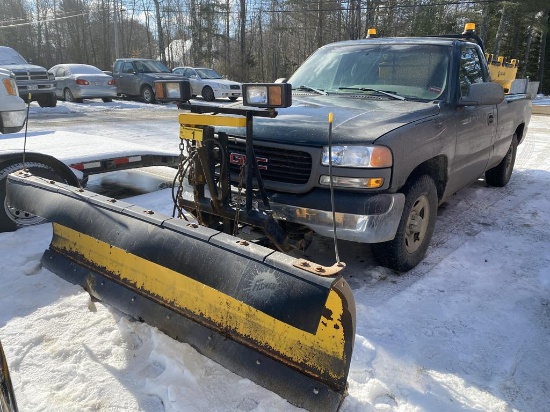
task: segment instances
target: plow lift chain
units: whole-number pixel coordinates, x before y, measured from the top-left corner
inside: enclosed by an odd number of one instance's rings
[[[234,235],[238,233],[240,224],[248,225],[261,229],[269,242],[279,251],[288,252],[295,249],[304,251],[311,239],[305,238],[295,239],[275,220],[270,212],[269,200],[267,195],[254,151],[252,134],[253,116],[275,117],[277,113],[273,110],[262,110],[253,108],[241,109],[191,105],[187,107],[191,112],[179,114],[180,130],[180,139],[187,141],[187,156],[181,155],[182,164],[179,168],[177,193],[174,197],[174,211],[178,209],[178,217],[183,216],[183,209],[195,216],[200,224],[214,228],[228,234]],[[240,164],[240,171],[237,177],[237,185],[230,180],[228,137],[224,132],[215,133],[215,126],[246,127],[246,154]],[[183,179],[181,172],[188,173],[188,182],[193,188],[193,201],[183,198]],[[259,198],[263,206],[261,211],[253,206],[254,198]],[[220,116],[219,113],[230,114],[234,116]],[[245,201],[242,205],[243,189]],[[209,197],[205,196],[208,189]],[[235,188],[234,198],[232,188]],[[187,162],[190,166],[184,167]]]

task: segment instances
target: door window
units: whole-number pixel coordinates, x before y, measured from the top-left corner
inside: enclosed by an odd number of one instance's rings
[[[476,48],[467,46],[466,46],[461,49],[460,71],[459,76],[461,96],[467,96],[469,92],[469,85],[475,83],[480,83],[484,82],[484,78],[481,60]]]

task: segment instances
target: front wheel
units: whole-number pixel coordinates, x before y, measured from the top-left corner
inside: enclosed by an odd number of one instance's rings
[[[111,98],[102,98],[102,101],[108,103],[106,102],[111,102],[114,100]]]
[[[511,144],[506,155],[498,165],[490,169],[485,172],[485,180],[488,185],[496,187],[502,187],[506,186],[510,179],[513,171],[517,151],[518,141],[517,134],[514,134],[512,140]]]
[[[232,101],[236,101],[238,98],[234,96],[228,98],[230,99],[228,100]]]
[[[438,202],[437,191],[433,179],[425,174],[407,183],[403,191],[406,197],[402,217],[395,236],[393,240],[372,245],[372,250],[375,257],[381,264],[400,272],[407,271],[415,267],[424,257],[431,240],[435,225]]]
[[[48,93],[50,94],[38,95],[36,99],[40,107],[56,107],[57,103],[57,97],[55,93]]]
[[[155,96],[151,86],[147,85],[146,85],[142,87],[141,96],[144,102],[150,104],[155,102]]]
[[[202,91],[201,94],[204,100],[207,101],[213,101],[215,100],[215,96],[213,91],[211,87],[207,86],[205,86]]]

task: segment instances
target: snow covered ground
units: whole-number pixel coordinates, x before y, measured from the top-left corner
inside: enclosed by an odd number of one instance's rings
[[[349,379],[349,393],[340,410],[347,412],[378,411],[550,411],[550,207],[550,116],[534,116],[526,140],[519,148],[515,172],[507,188],[488,188],[482,180],[463,190],[440,208],[434,238],[425,260],[415,270],[399,275],[374,264],[366,247],[345,242],[340,243],[341,259],[347,263],[345,277],[352,286],[357,306],[357,332]],[[91,300],[86,292],[42,268],[39,259],[51,240],[51,225],[46,224],[0,235],[0,338],[7,356],[20,411],[238,411],[257,412],[298,410],[279,396],[227,370],[183,344],[170,339],[156,329],[128,318],[112,307]],[[87,125],[55,125],[58,130],[114,136],[116,128],[125,128],[125,139],[144,137],[144,125],[93,122]],[[169,215],[172,207],[169,189],[132,198],[131,202]],[[333,249],[329,240],[317,238],[305,256],[312,260],[329,260]],[[62,103],[53,111],[67,111],[76,117],[83,106]],[[96,105],[115,111],[117,102]]]

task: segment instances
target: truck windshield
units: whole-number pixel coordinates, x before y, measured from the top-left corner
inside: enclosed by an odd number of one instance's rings
[[[315,52],[288,80],[294,89],[312,88],[328,93],[341,93],[370,96],[374,95],[378,98],[397,98],[401,96],[407,99],[429,100],[428,101],[441,99],[446,92],[449,63],[449,50],[446,46],[411,44],[406,45],[386,44],[368,44],[363,43],[351,45],[336,45],[324,47]]]
[[[14,50],[10,48],[6,47],[0,47],[0,65],[11,65],[28,64],[22,56]]]

